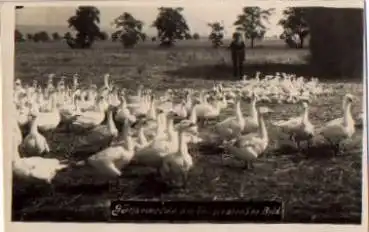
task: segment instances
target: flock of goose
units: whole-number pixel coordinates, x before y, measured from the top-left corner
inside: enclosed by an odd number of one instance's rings
[[[15,82],[14,93],[14,104],[15,108],[13,137],[14,155],[12,161],[14,176],[27,180],[38,179],[50,184],[57,172],[66,168],[93,168],[98,175],[113,178],[119,177],[127,166],[132,163],[154,168],[164,181],[173,185],[186,185],[188,171],[196,165],[193,161],[193,154],[189,153],[188,144],[204,142],[223,147],[227,153],[245,163],[245,168],[251,169],[253,161],[262,155],[267,148],[270,141],[264,115],[274,112],[264,102],[289,103],[302,105],[301,115],[281,121],[272,121],[270,125],[280,128],[301,149],[304,142],[308,149],[314,136],[322,135],[331,146],[335,154],[340,153],[340,143],[345,139],[351,138],[355,131],[355,122],[351,113],[351,104],[357,98],[347,92],[343,99],[342,117],[328,122],[316,129],[309,119],[309,104],[316,95],[330,93],[331,89],[322,88],[317,79],[306,80],[292,75],[281,73],[261,78],[258,72],[252,79],[245,78],[234,85],[214,84],[213,89],[199,90],[187,89],[175,90],[169,89],[163,94],[156,94],[150,89],[139,86],[136,93],[111,84],[108,73],[104,78],[104,85],[99,88],[95,85],[81,86],[78,75],[74,75],[72,83],[67,84],[65,76],[55,83],[55,74],[50,74],[47,84],[43,87],[34,81],[32,85],[23,84],[18,78]],[[74,160],[59,160],[55,158],[46,158],[45,154],[53,152],[46,135],[53,136],[61,127],[74,136],[73,143],[68,145]],[[234,108],[234,115],[221,121],[218,116],[229,107]],[[250,116],[244,116],[241,110],[241,102],[249,102]],[[199,130],[207,130],[206,135],[200,135]],[[210,120],[215,122],[206,127]]]

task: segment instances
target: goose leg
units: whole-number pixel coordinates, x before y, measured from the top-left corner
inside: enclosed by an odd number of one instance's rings
[[[249,167],[248,169],[253,169],[254,167],[254,166],[253,162],[249,161],[248,163]]]
[[[333,150],[335,156],[336,154],[337,156],[339,149],[339,143],[338,145],[331,141],[330,139],[326,138],[326,139],[329,143]]]
[[[338,144],[335,144],[334,149],[334,155],[337,156],[340,152],[340,143],[336,143]]]
[[[296,140],[296,145],[299,152],[301,152],[301,142],[299,139],[297,142]]]
[[[105,167],[103,167],[103,170],[105,170],[107,174],[113,177],[117,177],[121,176],[122,173],[121,172],[115,165],[115,164],[111,162],[112,163],[107,163]]]
[[[45,151],[47,153],[49,153],[51,150],[47,142],[48,141],[44,141]]]
[[[182,187],[187,188],[188,180],[188,176],[186,172],[183,172],[182,175],[183,180],[183,184]]]
[[[253,168],[253,165],[251,161],[245,161],[245,164],[244,169],[249,170]]]
[[[208,124],[208,120],[205,118],[203,121],[203,127],[206,127]]]
[[[289,139],[292,141],[294,141],[294,135],[292,134],[290,134]]]
[[[311,141],[312,143],[311,139],[308,139],[307,142],[307,148],[310,149],[311,147]]]

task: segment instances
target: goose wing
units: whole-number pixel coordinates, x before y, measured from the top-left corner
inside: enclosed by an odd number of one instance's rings
[[[302,118],[300,117],[297,117],[293,118],[288,119],[290,120],[285,120],[275,121],[271,122],[272,125],[283,128],[288,129],[294,129],[300,125],[302,120]]]
[[[236,135],[236,133],[240,133],[243,128],[240,127],[240,125],[237,120],[236,117],[230,117],[217,124],[216,125],[215,127],[217,132],[221,134],[221,135],[228,136]]]
[[[245,120],[245,125],[243,131],[243,133],[251,133],[255,132],[258,128],[259,127],[257,119],[255,120],[254,118],[250,117],[246,117],[244,118]]]
[[[110,145],[113,140],[114,136],[109,131],[107,127],[108,126],[101,126],[93,129],[87,132],[88,133],[86,136],[82,136],[76,137],[74,144],[73,154],[80,155],[84,155],[82,154],[89,155],[95,153],[105,148]]]
[[[326,125],[317,129],[316,132],[316,133],[321,135],[326,138],[331,140],[336,138],[339,139],[344,133],[343,126],[342,128],[341,124],[335,123],[337,124],[332,124]]]
[[[337,118],[327,122],[327,123],[324,125],[328,127],[342,124],[343,122],[343,118],[341,117],[342,118]]]
[[[236,141],[234,145],[237,147],[242,148],[242,147],[253,146],[256,144],[260,143],[262,141],[260,137],[259,137],[257,133],[252,133],[242,136],[238,139]]]
[[[211,112],[213,111],[213,107],[209,104],[203,104],[195,106],[195,110],[198,117],[202,117],[206,116]]]

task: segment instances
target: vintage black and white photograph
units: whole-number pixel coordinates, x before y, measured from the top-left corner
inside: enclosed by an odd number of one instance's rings
[[[100,5],[89,2],[84,5],[71,4],[60,6],[20,4],[15,8],[13,103],[15,112],[7,123],[12,122],[12,207],[11,220],[18,222],[110,222],[112,201],[133,201],[143,206],[152,202],[181,202],[181,208],[203,202],[241,205],[245,202],[274,202],[282,206],[269,214],[280,215],[279,223],[362,224],[362,179],[363,139],[365,116],[364,105],[364,3],[356,8],[341,6],[294,6],[273,1],[259,6],[228,2],[198,5],[185,1],[167,5],[157,2],[149,4],[132,4]],[[244,223],[269,223],[268,219],[260,221],[245,218]]]

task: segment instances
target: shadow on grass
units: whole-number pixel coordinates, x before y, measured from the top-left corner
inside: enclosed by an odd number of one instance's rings
[[[312,66],[308,64],[294,64],[272,63],[261,63],[257,64],[248,64],[244,65],[244,74],[250,77],[255,76],[256,72],[260,71],[263,75],[272,75],[277,72],[292,73],[298,76],[311,77],[318,77],[322,80],[329,81],[350,81],[361,82],[362,78],[360,77],[350,77],[350,80],[346,77],[340,77],[340,75],[328,74],[323,70]],[[174,78],[199,78],[207,80],[236,80],[232,75],[232,66],[225,64],[207,64],[209,65],[193,66],[195,65],[180,67],[179,69],[171,70],[166,71],[166,74]]]

